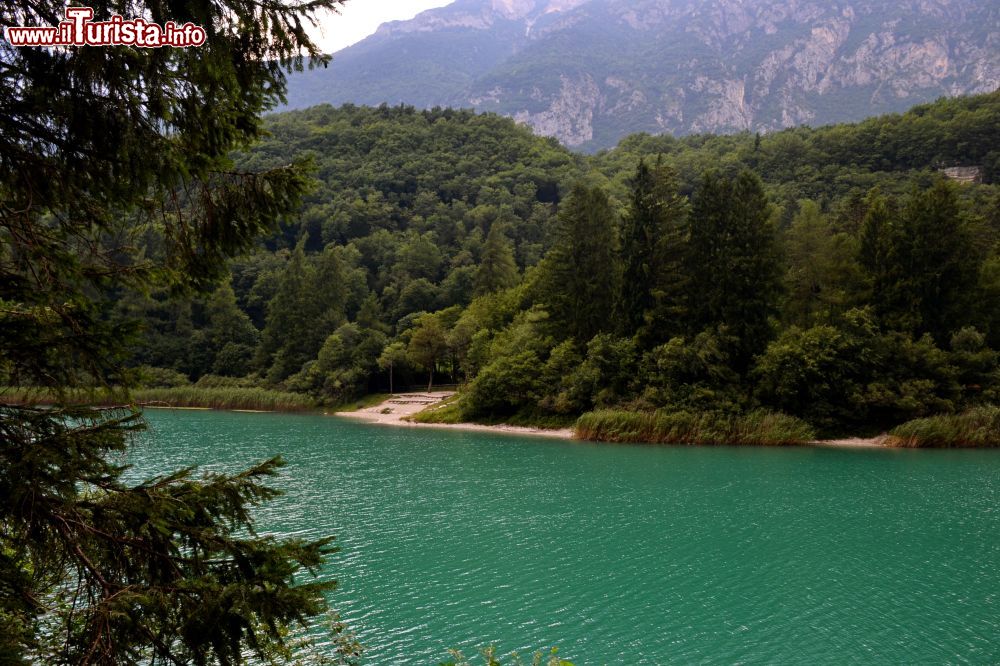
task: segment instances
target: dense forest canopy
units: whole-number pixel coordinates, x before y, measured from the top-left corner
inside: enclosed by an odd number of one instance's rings
[[[391,367],[396,388],[440,379],[465,386],[457,410],[462,418],[565,421],[594,408],[705,410],[734,413],[764,407],[804,418],[824,431],[874,428],[995,398],[1000,342],[1000,187],[1000,93],[939,102],[852,125],[794,129],[767,135],[631,136],[615,149],[590,157],[578,156],[506,119],[464,111],[321,106],[267,117],[268,137],[234,159],[243,170],[273,168],[303,157],[312,161],[317,181],[298,214],[252,253],[231,263],[231,280],[209,297],[177,301],[165,293],[123,303],[122,310],[145,321],[147,334],[133,361],[145,367],[150,385],[267,386],[300,393],[331,404],[388,389]],[[949,183],[940,170],[953,166],[979,166],[982,183]]]

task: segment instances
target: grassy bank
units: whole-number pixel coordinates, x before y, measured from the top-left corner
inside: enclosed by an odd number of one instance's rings
[[[1000,448],[1000,406],[984,406],[971,409],[959,414],[928,417],[910,421],[892,430],[886,445],[903,448]]]
[[[490,418],[477,417],[471,418],[462,411],[460,400],[460,396],[456,395],[428,409],[418,413],[406,419],[417,423],[432,424],[460,424],[471,423],[479,425],[504,425],[551,430],[555,430],[573,427],[576,420],[576,416],[567,416],[535,413],[528,411],[523,411],[509,416]]]
[[[133,404],[141,406],[183,408],[205,408],[209,409],[295,412],[311,411],[317,409],[316,403],[306,395],[267,390],[262,388],[238,388],[234,387],[210,388],[188,386],[169,388],[135,389],[129,394],[103,390],[77,389],[65,392],[61,398],[46,389],[30,388],[7,389],[2,392],[2,400],[12,403],[45,405],[54,403],[110,405]]]
[[[799,419],[784,414],[766,411],[755,411],[748,414],[735,416],[712,413],[666,412],[634,412],[614,410],[603,410],[584,414],[576,423],[576,436],[580,439],[604,442],[703,445],[791,446],[805,444],[815,439],[815,432],[809,425]]]
[[[324,404],[325,410],[330,413],[344,412],[346,413],[359,411],[359,410],[376,406],[390,399],[393,395],[386,393],[380,394],[370,394],[357,398],[333,404]]]
[[[464,422],[459,402],[459,395],[454,395],[437,404],[432,406],[405,419],[412,422],[428,424],[459,424]]]

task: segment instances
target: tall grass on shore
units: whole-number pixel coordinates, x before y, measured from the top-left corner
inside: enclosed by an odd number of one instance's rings
[[[296,412],[310,411],[318,408],[315,401],[307,395],[276,391],[260,388],[237,388],[231,387],[210,389],[194,387],[142,389],[133,392],[133,399],[141,405],[173,407],[195,407],[215,409]]]
[[[20,405],[51,405],[58,404],[70,406],[92,405],[103,406],[121,406],[129,404],[132,400],[131,396],[125,391],[103,387],[75,387],[58,390],[42,387],[18,387],[0,386],[0,403]]]
[[[888,446],[903,448],[995,448],[1000,447],[1000,407],[991,405],[973,408],[960,414],[934,416],[912,420],[892,430],[887,441]]]
[[[127,403],[143,406],[181,408],[204,408],[208,409],[294,412],[312,411],[318,407],[310,397],[299,394],[274,391],[261,388],[240,388],[236,387],[208,388],[185,386],[183,387],[137,389],[126,395],[121,393],[83,389],[66,391],[60,396],[44,389],[32,388],[4,389],[0,394],[0,400],[20,404],[52,404],[56,402],[71,404],[120,405]]]
[[[576,436],[580,439],[603,442],[702,445],[791,446],[807,443],[815,439],[815,431],[804,421],[781,413],[759,410],[741,415],[729,415],[709,412],[697,413],[682,411],[633,412],[620,410],[602,410],[584,414],[576,423]]]

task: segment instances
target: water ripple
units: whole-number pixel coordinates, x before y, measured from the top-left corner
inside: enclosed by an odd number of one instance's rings
[[[334,534],[339,548],[323,573],[340,584],[330,599],[368,647],[368,664],[437,664],[454,647],[469,653],[491,643],[523,653],[556,645],[577,664],[756,663],[1000,663],[1000,511],[1000,455],[996,452],[927,452],[609,447],[473,433],[380,428],[318,417],[187,412],[150,414],[153,429],[132,455],[136,478],[195,463],[229,471],[281,452],[289,464],[280,481],[286,495],[259,513],[262,531],[312,538]]]

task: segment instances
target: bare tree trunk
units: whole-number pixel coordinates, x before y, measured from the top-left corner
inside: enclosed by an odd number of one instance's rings
[[[434,366],[432,365],[429,370],[429,381],[428,385],[427,392],[430,393],[432,389]]]
[[[390,371],[390,395],[394,395],[393,384],[393,364],[390,363],[389,369]]]

